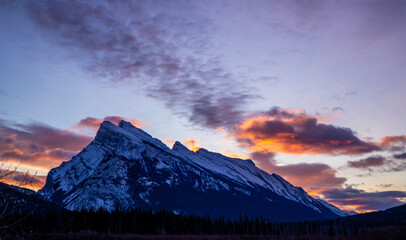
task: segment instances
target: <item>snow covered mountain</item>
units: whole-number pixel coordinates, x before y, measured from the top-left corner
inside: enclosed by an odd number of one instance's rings
[[[49,172],[45,186],[38,192],[46,198],[59,205],[72,210],[103,208],[109,210],[117,208],[125,209],[138,208],[150,208],[157,210],[164,208],[176,213],[231,217],[236,218],[246,214],[250,217],[261,216],[276,220],[294,220],[332,218],[348,214],[327,203],[312,198],[301,187],[295,187],[281,177],[275,174],[270,174],[256,167],[252,161],[228,157],[202,149],[195,152],[189,150],[179,142],[175,143],[172,149],[142,130],[124,121],[117,126],[105,120],[101,125],[94,140],[78,154],[69,161],[63,163]]]

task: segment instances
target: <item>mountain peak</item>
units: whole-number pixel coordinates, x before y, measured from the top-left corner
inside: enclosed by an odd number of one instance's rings
[[[172,148],[172,150],[179,152],[182,151],[191,151],[188,148],[178,141],[176,141]]]
[[[124,120],[121,120],[119,123],[119,127],[127,131],[133,135],[137,137],[142,138],[152,139],[153,137],[141,129],[135,126],[131,123]]]
[[[103,127],[118,127],[116,125],[109,121],[106,120],[102,122],[100,126],[100,128]]]
[[[109,121],[103,121],[96,135],[96,139],[100,141],[103,141],[103,139],[110,139],[113,135],[124,136],[127,138],[135,141],[138,142],[142,140],[147,141],[149,142],[154,141],[153,137],[141,129],[133,125],[129,122],[122,120],[121,120],[118,125],[118,126]]]
[[[133,126],[134,127],[134,125],[133,125],[129,122],[124,120],[120,120],[119,124],[117,125],[121,128],[122,128],[126,126]]]

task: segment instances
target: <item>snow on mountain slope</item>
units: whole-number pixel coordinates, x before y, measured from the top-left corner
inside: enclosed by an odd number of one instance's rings
[[[317,199],[315,200],[322,204],[336,214],[342,217],[349,216],[350,214],[344,211],[329,203],[321,199]]]
[[[242,160],[240,159],[227,157],[218,153],[209,152],[205,149],[199,149],[196,153],[187,149],[178,142],[176,142],[173,148],[173,150],[191,160],[200,166],[213,172],[226,176],[232,180],[253,187],[261,186],[274,192],[288,199],[302,203],[318,211],[317,205],[317,201],[311,197],[301,188],[295,187],[278,175],[274,174],[271,175],[256,167],[254,163],[250,160]]]
[[[238,216],[238,211],[244,211],[255,217],[263,213],[276,219],[287,219],[330,218],[342,215],[342,211],[327,203],[312,198],[301,187],[295,187],[278,175],[274,174],[269,174],[256,167],[252,161],[226,157],[220,154],[201,149],[196,152],[191,151],[177,141],[171,150],[159,140],[152,137],[147,133],[122,120],[118,126],[106,121],[102,123],[94,140],[76,156],[49,172],[45,186],[38,192],[46,198],[66,208],[80,210],[100,207],[111,210],[117,207],[128,209],[138,207],[144,207],[172,209],[186,213]],[[288,212],[295,208],[296,212]]]

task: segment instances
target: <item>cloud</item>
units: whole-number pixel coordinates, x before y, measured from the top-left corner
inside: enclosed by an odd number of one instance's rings
[[[47,125],[38,123],[33,123],[29,124],[14,124],[14,128],[9,128],[5,126],[0,126],[0,134],[4,134],[10,136],[14,135],[17,141],[29,142],[31,148],[32,144],[39,145],[46,148],[60,148],[69,151],[76,151],[81,150],[84,146],[90,142],[91,138],[82,135],[76,134],[72,132],[67,130],[57,129]]]
[[[239,124],[232,134],[242,146],[245,146],[250,152],[266,152],[298,154],[319,154],[342,155],[355,155],[380,150],[379,146],[374,143],[364,141],[358,138],[353,130],[328,124],[319,123],[317,118],[301,113],[297,113],[291,112],[277,108],[272,108],[271,110],[248,119]]]
[[[256,98],[242,78],[238,77],[226,68],[219,57],[208,54],[206,50],[211,46],[211,40],[216,28],[212,26],[212,21],[205,10],[206,6],[193,1],[188,2],[164,1],[157,4],[141,1],[121,1],[112,3],[108,1],[83,1],[67,0],[54,2],[22,1],[17,4],[10,4],[10,9],[26,15],[48,42],[70,52],[83,66],[85,70],[99,77],[100,81],[107,81],[113,84],[122,83],[135,86],[148,96],[162,101],[166,106],[177,114],[187,117],[192,123],[211,128],[230,127],[239,122],[243,114],[242,107],[249,101]]]
[[[249,159],[249,157],[244,154],[240,153],[234,153],[230,151],[229,151],[225,150],[227,151],[222,151],[221,154],[225,156],[227,156],[233,158],[245,159]]]
[[[196,139],[191,139],[181,142],[190,150],[195,152],[199,150],[200,148],[199,144],[200,140]]]
[[[405,153],[395,154],[392,156],[396,159],[406,159],[406,152],[403,152]]]
[[[375,171],[379,173],[391,172],[395,172],[402,171],[406,170],[406,161],[404,161],[406,158],[405,154],[401,153],[403,154],[394,154],[392,159],[390,158],[386,158],[382,156],[372,156],[362,159],[355,161],[348,161],[347,166],[351,168],[362,169],[367,170],[370,172],[367,174],[362,174],[358,176],[370,176],[372,171]]]
[[[275,172],[279,173],[284,176],[292,182],[298,186],[302,186],[306,188],[323,188],[328,187],[339,186],[343,184],[346,180],[346,178],[336,176],[336,170],[326,164],[318,163],[300,163],[296,164],[291,164],[283,166],[279,166],[275,167]]]
[[[333,113],[334,112],[339,111],[344,112],[344,109],[341,107],[336,107],[332,108]]]
[[[336,170],[326,164],[318,163],[302,163],[283,165],[278,165],[273,158],[274,154],[272,153],[267,153],[255,152],[251,154],[251,158],[254,159],[258,166],[260,168],[270,173],[277,173],[285,178],[294,185],[303,187],[308,190],[313,189],[313,190],[317,189],[335,187],[341,186],[346,180],[346,178],[338,177],[336,175]]]
[[[146,126],[149,124],[140,121],[136,119],[131,119],[119,116],[108,116],[102,119],[101,119],[90,117],[88,117],[79,121],[79,123],[75,124],[73,128],[76,129],[90,129],[95,131],[99,128],[101,123],[104,121],[109,121],[117,125],[118,125],[121,120],[125,120],[125,121],[129,122],[135,126],[141,128]]]
[[[388,165],[384,168],[379,170],[379,172],[398,172],[406,170],[406,161],[399,161],[391,160]]]
[[[348,166],[352,168],[361,168],[368,169],[371,167],[377,167],[385,165],[385,158],[381,156],[372,156],[356,161],[348,161]]]
[[[406,198],[406,192],[402,191],[391,191],[371,192],[367,192],[363,190],[352,188],[350,185],[345,188],[340,188],[330,189],[322,192],[324,198],[328,201],[338,205],[347,209],[351,208],[360,211],[383,210],[395,206],[400,205],[405,203],[400,200]]]
[[[67,130],[57,129],[50,126],[38,123],[21,124],[17,123],[12,123],[4,121],[0,121],[0,162],[17,165],[20,164],[25,166],[29,166],[35,169],[49,170],[50,168],[58,166],[63,161],[68,160],[84,147],[91,142],[92,138],[87,136],[78,134]]]
[[[6,169],[0,168],[0,182],[1,182],[18,186],[28,188],[33,190],[37,190],[41,188],[45,184],[46,178],[46,176],[39,176],[34,173],[35,174],[33,174],[29,172],[22,172],[15,170]]]
[[[388,147],[393,146],[399,145],[401,144],[405,144],[406,142],[406,135],[402,135],[400,136],[387,136],[383,138],[382,138],[381,142],[382,146]]]
[[[361,154],[380,150],[382,145],[360,140],[353,130],[323,123],[316,117],[275,108],[265,113],[247,119],[243,107],[251,101],[258,98],[244,81],[228,70],[221,61],[221,57],[205,54],[212,44],[211,39],[216,28],[212,24],[212,20],[202,13],[201,6],[194,1],[163,1],[156,5],[146,1],[128,1],[118,2],[65,0],[45,2],[37,1],[20,1],[12,4],[14,11],[24,12],[42,35],[53,46],[59,46],[74,56],[87,71],[98,76],[101,81],[107,81],[113,84],[125,84],[141,90],[148,96],[161,101],[165,106],[181,116],[185,116],[191,123],[206,127],[227,129],[241,145],[245,147],[259,158],[263,157],[262,164],[266,165],[266,159],[279,152],[298,154]],[[313,32],[314,28],[318,28],[320,33],[331,34],[330,27],[337,15],[347,17],[348,9],[355,12],[368,10],[366,15],[352,14],[361,18],[366,25],[355,24],[351,20],[351,32],[345,26],[342,33],[353,32],[355,27],[359,36],[386,36],[387,31],[396,32],[403,27],[392,23],[401,23],[403,5],[391,4],[388,10],[377,3],[356,3],[356,8],[330,3],[319,4],[315,1],[300,3],[292,1],[283,1],[279,8],[265,4],[260,6],[269,17],[268,9],[284,9],[284,11],[273,11],[281,15],[268,19],[275,22],[268,25],[280,30],[282,34],[308,34]],[[87,139],[79,135],[73,135],[70,131],[54,129],[49,127],[15,126],[3,136],[0,128],[1,146],[2,150],[16,157],[20,154],[31,156],[67,157],[72,152],[79,151]],[[281,166],[269,160],[269,171],[282,172],[295,181],[299,181],[295,174],[300,175],[300,168],[304,169],[301,177],[316,175],[308,184],[320,184],[322,180],[335,186],[345,180],[336,177],[334,169],[324,164],[301,164]],[[88,119],[80,125],[95,129],[99,121]],[[347,92],[340,98],[348,98],[356,92]],[[324,16],[329,16],[329,21],[321,21]],[[33,140],[36,135],[40,135],[39,142]],[[244,6],[250,5],[243,2],[238,2]],[[337,14],[329,14],[332,9]],[[379,23],[371,18],[380,19]]]

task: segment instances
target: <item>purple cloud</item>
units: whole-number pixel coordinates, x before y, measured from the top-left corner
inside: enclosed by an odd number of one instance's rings
[[[348,166],[352,168],[363,168],[368,169],[371,167],[377,167],[385,165],[385,158],[381,156],[372,156],[356,161],[348,161]]]
[[[28,166],[34,166],[46,169],[57,166],[60,162],[68,160],[87,145],[91,142],[92,138],[84,135],[77,134],[67,130],[57,129],[40,123],[22,124],[8,123],[5,121],[0,121],[0,162],[7,163],[12,162]]]
[[[337,187],[341,186],[346,180],[346,178],[338,177],[336,175],[336,170],[326,164],[318,163],[302,163],[283,165],[281,166],[276,164],[276,161],[273,159],[274,153],[253,152],[250,157],[255,160],[258,166],[262,169],[270,173],[276,173],[281,175],[293,184],[299,186],[309,189],[312,188],[313,190],[326,188]]]
[[[328,201],[336,204],[342,206],[356,206],[357,210],[365,211],[370,210],[381,210],[389,208],[395,206],[400,205],[405,203],[399,200],[406,197],[406,192],[402,191],[393,191],[371,192],[366,192],[363,190],[355,189],[351,187],[347,187],[342,189],[338,188],[334,189],[331,189],[321,192]]]
[[[395,154],[392,156],[396,159],[406,159],[406,152],[403,152],[405,153]]]

